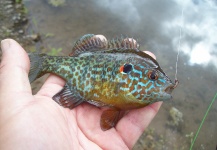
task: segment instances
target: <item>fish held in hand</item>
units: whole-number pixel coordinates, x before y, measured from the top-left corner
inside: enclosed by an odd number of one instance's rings
[[[31,65],[29,76],[30,83],[31,82],[47,73],[52,73],[57,75],[64,79],[66,83],[63,89],[53,96],[53,99],[59,104],[64,107],[72,109],[82,103],[85,102],[89,103],[98,107],[108,107],[102,114],[100,123],[102,130],[107,130],[115,126],[120,118],[123,116],[123,111],[144,107],[158,101],[163,101],[171,99],[171,93],[176,86],[167,76],[161,68],[156,60],[149,55],[139,50],[139,46],[135,40],[122,37],[108,41],[104,38],[91,34],[87,34],[80,38],[74,45],[71,53],[67,56],[49,56],[45,54],[29,53]]]

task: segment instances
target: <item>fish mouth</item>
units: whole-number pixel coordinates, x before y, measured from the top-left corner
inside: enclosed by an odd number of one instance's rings
[[[175,80],[175,83],[168,86],[165,90],[166,93],[171,94],[174,89],[178,86],[179,82],[178,80]]]
[[[171,94],[174,89],[174,85],[172,85],[168,86],[165,90],[165,91],[167,94]]]

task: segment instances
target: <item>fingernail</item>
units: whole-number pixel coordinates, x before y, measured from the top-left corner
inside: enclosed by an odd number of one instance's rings
[[[1,48],[3,51],[9,48],[10,48],[10,39],[4,39],[6,40],[2,40],[1,43]]]

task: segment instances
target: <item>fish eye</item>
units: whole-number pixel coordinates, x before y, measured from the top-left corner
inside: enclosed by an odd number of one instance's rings
[[[157,80],[158,79],[158,75],[156,71],[152,70],[153,71],[149,71],[148,74],[148,78],[152,80]]]
[[[125,74],[129,73],[132,69],[132,64],[127,63],[125,64],[124,65],[120,67],[120,72]]]

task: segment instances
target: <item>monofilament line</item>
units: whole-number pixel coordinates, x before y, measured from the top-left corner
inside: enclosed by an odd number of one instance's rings
[[[182,7],[181,21],[181,24],[179,30],[179,38],[178,49],[176,63],[175,77],[175,81],[178,81],[177,77],[178,69],[178,64],[179,56],[181,45],[182,32],[183,22],[183,15],[184,7]]]

